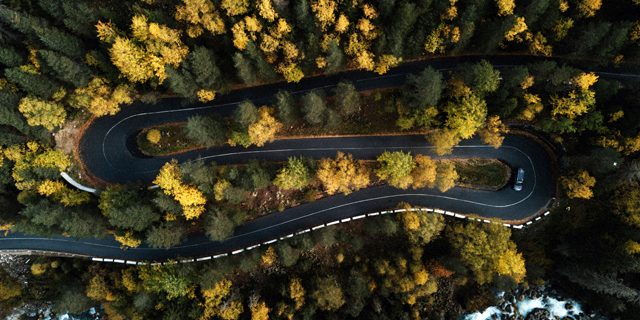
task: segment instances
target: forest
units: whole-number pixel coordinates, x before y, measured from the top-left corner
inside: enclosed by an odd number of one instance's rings
[[[530,55],[549,60],[504,68],[481,60],[443,72],[430,67],[416,71],[399,87],[360,92],[346,79],[330,90],[316,90],[299,95],[281,89],[266,106],[244,100],[229,118],[213,114],[189,118],[187,122],[145,129],[137,138],[143,152],[156,155],[224,145],[261,146],[284,136],[297,136],[410,133],[423,135],[439,155],[446,155],[463,140],[478,134],[484,143],[499,148],[507,132],[518,133],[517,127],[532,126],[549,134],[565,151],[555,153],[559,193],[549,216],[522,230],[510,230],[497,220],[488,224],[470,220],[459,221],[421,210],[369,218],[325,228],[230,257],[188,264],[169,261],[163,265],[126,266],[51,256],[33,256],[29,271],[19,275],[0,267],[0,315],[22,304],[51,302],[56,312],[80,312],[101,304],[110,319],[450,319],[494,305],[491,287],[503,290],[549,283],[611,318],[632,318],[640,312],[640,98],[640,82],[636,81],[640,59],[640,0],[292,0],[106,0],[102,1],[6,0],[0,8],[0,231],[80,238],[115,237],[125,250],[145,243],[157,249],[179,245],[189,233],[204,232],[213,241],[224,241],[245,221],[320,198],[385,184],[400,188],[437,188],[442,191],[477,184],[501,189],[506,181],[478,182],[470,171],[488,168],[401,152],[385,152],[375,160],[356,159],[346,152],[324,159],[293,157],[284,162],[248,162],[236,165],[218,165],[200,160],[185,164],[167,162],[154,182],[159,189],[101,183],[83,171],[77,148],[63,149],[59,140],[64,129],[88,127],[95,118],[113,115],[137,102],[155,105],[167,97],[181,97],[186,104],[211,102],[235,89],[282,81],[292,83],[311,76],[336,75],[359,69],[381,76],[404,62],[465,55]],[[95,195],[80,191],[60,178],[61,171],[99,190]],[[619,81],[605,75],[632,74]],[[166,147],[178,137],[186,141]],[[411,204],[399,203],[396,208],[411,208]]]

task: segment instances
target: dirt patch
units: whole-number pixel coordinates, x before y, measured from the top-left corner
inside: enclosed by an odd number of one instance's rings
[[[78,143],[82,133],[79,127],[79,122],[75,120],[65,123],[61,130],[54,134],[55,139],[56,143],[56,149],[63,151],[66,155],[78,154]]]

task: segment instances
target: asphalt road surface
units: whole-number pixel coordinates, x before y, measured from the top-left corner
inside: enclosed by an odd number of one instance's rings
[[[179,98],[163,99],[158,105],[149,105],[137,102],[123,108],[117,115],[98,118],[88,128],[80,142],[80,156],[91,174],[105,181],[115,183],[137,182],[144,184],[151,183],[162,166],[173,158],[183,162],[201,158],[221,164],[243,163],[250,159],[265,161],[282,161],[291,156],[332,157],[340,150],[360,159],[374,159],[384,151],[403,151],[436,157],[423,135],[292,139],[277,140],[260,148],[224,147],[197,150],[167,157],[146,157],[137,148],[136,136],[143,128],[160,124],[186,121],[190,116],[215,112],[228,117],[240,102],[250,98],[257,106],[268,103],[279,88],[298,94],[322,87],[327,93],[342,79],[350,79],[359,91],[402,85],[407,74],[418,72],[428,66],[443,71],[454,69],[460,63],[487,60],[498,67],[527,64],[544,58],[524,56],[467,56],[426,60],[406,63],[382,76],[367,71],[351,71],[336,75],[305,78],[298,84],[276,83],[232,91],[207,104],[198,103],[187,105]],[[335,220],[387,209],[402,201],[417,205],[465,214],[477,214],[483,217],[507,220],[522,220],[546,208],[555,192],[550,156],[545,148],[529,137],[509,134],[499,149],[481,144],[478,138],[463,141],[448,158],[497,158],[514,168],[523,168],[525,172],[523,191],[515,192],[510,184],[496,192],[459,188],[454,188],[444,193],[431,189],[403,190],[386,186],[367,188],[346,196],[340,195],[328,197],[250,221],[236,230],[233,237],[224,242],[212,242],[203,234],[190,235],[185,242],[171,249],[148,248],[144,243],[138,248],[121,249],[120,244],[112,238],[101,240],[58,237],[51,239],[13,233],[0,238],[0,249],[25,249],[75,253],[93,256],[137,261],[209,256],[242,248]],[[601,75],[624,82],[638,79],[638,75],[604,73]]]

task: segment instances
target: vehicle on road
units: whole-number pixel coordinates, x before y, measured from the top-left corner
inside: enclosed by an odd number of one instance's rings
[[[524,173],[524,169],[520,168],[518,168],[516,177],[513,189],[516,191],[521,191],[522,189]]]

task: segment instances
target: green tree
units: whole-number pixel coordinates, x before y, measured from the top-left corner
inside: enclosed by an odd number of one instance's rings
[[[309,168],[305,164],[302,157],[300,158],[290,157],[287,162],[279,171],[274,182],[275,185],[282,189],[298,189],[302,188],[306,186],[310,183],[312,177],[311,176]]]
[[[176,221],[169,221],[163,223],[160,225],[151,227],[147,233],[147,242],[151,247],[156,248],[169,248],[177,245],[181,243],[185,236],[185,229]]]
[[[22,99],[19,106],[19,110],[25,117],[30,126],[35,126],[40,125],[51,131],[55,127],[63,124],[66,119],[67,114],[62,104],[54,102],[48,102],[32,95],[29,95]]]
[[[185,132],[188,138],[195,142],[208,148],[215,146],[219,146],[223,144],[227,141],[227,123],[216,113],[211,113],[205,117],[198,115],[189,117],[185,128]]]
[[[322,125],[326,122],[327,109],[326,102],[324,98],[324,93],[320,90],[313,90],[304,95],[301,100],[302,104],[301,110],[304,115],[304,119],[310,124],[317,127]]]
[[[238,106],[235,110],[233,115],[234,121],[237,126],[243,130],[248,130],[249,126],[255,123],[258,119],[259,114],[258,110],[254,104],[250,100],[246,100],[241,103]]]
[[[492,65],[484,59],[480,62],[475,64],[464,64],[461,68],[465,83],[471,88],[473,92],[479,95],[482,95],[496,91],[499,86],[500,71],[494,69]]]
[[[343,66],[345,62],[345,55],[343,50],[339,44],[336,40],[330,40],[328,45],[327,54],[326,58],[324,59],[325,65],[324,69],[326,74],[333,74],[338,72]]]
[[[442,74],[438,71],[430,67],[428,67],[420,73],[416,75],[412,74],[409,75],[402,90],[403,97],[406,98],[409,106],[415,108],[423,108],[437,105],[439,101],[445,85]]]
[[[91,70],[84,64],[78,63],[65,56],[49,50],[39,50],[38,55],[44,62],[47,71],[58,79],[68,83],[73,84],[77,89],[87,85],[91,79]]]
[[[45,76],[40,74],[37,74],[35,70],[30,70],[26,71],[21,68],[9,68],[11,69],[6,69],[4,74],[8,81],[16,84],[27,93],[34,94],[45,100],[51,98],[60,87],[56,82]]]
[[[360,110],[360,94],[356,90],[356,89],[350,81],[346,80],[341,80],[337,86],[334,90],[337,109],[344,115],[348,116],[354,114]]]
[[[416,165],[413,161],[413,158],[410,153],[404,153],[400,151],[391,153],[386,151],[378,157],[378,167],[375,171],[376,175],[381,179],[385,180],[392,186],[404,189],[408,188],[412,182],[412,178],[411,173]]]
[[[297,110],[295,106],[295,100],[288,91],[283,90],[279,90],[275,97],[275,105],[277,109],[278,119],[285,125],[290,126],[294,124],[298,119],[298,114]]]
[[[256,84],[259,80],[258,76],[252,65],[250,60],[248,60],[241,52],[236,52],[233,57],[234,65],[237,71],[239,77],[245,84],[250,85]]]
[[[67,56],[75,59],[79,59],[83,57],[86,51],[82,41],[76,37],[54,27],[47,27],[43,28],[34,28],[35,33],[40,40],[50,49],[61,53]]]
[[[4,64],[5,66],[10,68],[19,66],[23,64],[25,60],[21,54],[17,52],[15,48],[11,46],[2,46],[0,49],[0,63]]]
[[[112,225],[120,228],[129,229],[137,231],[143,231],[154,222],[161,218],[145,197],[144,193],[136,187],[131,185],[121,186],[115,185],[108,188],[100,194],[99,207],[102,211],[103,215],[107,217]]]
[[[475,95],[472,95],[467,97],[463,97],[454,102],[449,102],[444,108],[444,110],[447,114],[447,119],[445,123],[449,128],[456,131],[460,138],[467,139],[473,136],[477,130],[481,128],[484,124],[487,116],[487,111],[486,102]]]
[[[230,214],[225,207],[211,207],[206,217],[205,226],[205,232],[211,241],[224,241],[232,236],[235,228],[235,224],[228,215]]]

